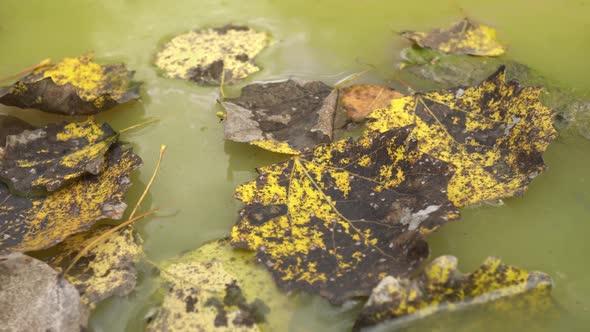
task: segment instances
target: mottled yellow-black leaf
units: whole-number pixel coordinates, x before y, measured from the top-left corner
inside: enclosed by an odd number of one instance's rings
[[[292,304],[288,297],[284,296],[273,283],[270,274],[256,262],[252,252],[233,249],[226,239],[206,244],[198,249],[164,264],[160,273],[166,284],[167,293],[162,304],[148,326],[146,331],[188,331],[287,331]]]
[[[235,197],[246,203],[232,232],[232,244],[236,247],[256,250],[258,260],[271,271],[276,283],[285,291],[300,289],[312,293],[317,293],[335,303],[340,303],[351,297],[368,295],[371,289],[386,275],[408,276],[428,254],[428,248],[422,236],[459,215],[446,195],[446,187],[454,171],[450,165],[416,150],[416,142],[408,137],[414,127],[409,126],[381,133],[372,132],[356,140],[350,139],[316,147],[313,151],[294,157],[287,161],[260,169],[258,178],[237,188]]]
[[[260,70],[258,66],[254,63],[254,59],[258,53],[268,46],[271,37],[265,32],[260,32],[245,26],[228,25],[223,27],[191,31],[178,35],[165,44],[155,57],[155,65],[163,70],[166,76],[188,80],[205,85],[232,84]]]
[[[375,111],[368,117],[374,121],[367,126],[373,130],[383,131],[412,124],[416,126],[412,135],[418,142],[418,150],[454,165],[458,169],[449,184],[448,191],[449,197],[458,207],[489,200],[494,200],[522,194],[532,180],[545,169],[542,156],[550,142],[556,138],[556,132],[553,127],[552,111],[538,100],[542,89],[533,87],[521,87],[516,81],[506,82],[504,68],[502,66],[498,71],[477,86],[416,94],[412,96],[392,100],[390,107]]]
[[[141,159],[130,150],[125,150],[119,145],[114,145],[106,155],[106,160],[99,174],[95,175],[87,175],[74,183],[58,190],[45,197],[30,198],[13,195],[5,184],[0,183],[0,247],[0,253],[8,251],[15,251],[24,252],[45,249],[63,241],[66,237],[89,229],[98,219],[117,219],[121,218],[127,206],[124,201],[124,193],[131,184],[129,174],[142,165]]]
[[[496,33],[495,29],[474,22],[466,18],[460,22],[447,29],[436,29],[429,32],[403,31],[401,35],[422,47],[435,49],[448,54],[465,54],[481,56],[497,56],[503,54],[505,51],[504,47],[496,40]]]
[[[462,274],[457,269],[457,259],[452,256],[441,256],[428,265],[420,275],[413,279],[403,279],[390,276],[385,277],[373,291],[368,301],[356,321],[355,329],[373,325],[388,320],[403,317],[407,319],[418,319],[440,311],[449,310],[458,310],[470,305],[486,303],[523,294],[527,295],[527,299],[520,298],[518,304],[525,303],[530,306],[539,306],[540,311],[552,304],[549,296],[552,285],[552,280],[547,274],[540,272],[528,272],[520,268],[503,264],[498,258],[488,257],[482,265],[470,274]],[[509,301],[497,302],[497,309],[506,310],[510,305]]]
[[[92,118],[82,122],[68,123],[64,122],[49,124],[43,128],[32,130],[26,130],[16,135],[8,136],[5,147],[0,147],[0,178],[11,184],[16,192],[28,194],[42,190],[54,191],[60,188],[67,182],[74,180],[87,173],[96,174],[101,170],[105,158],[105,154],[109,148],[117,139],[117,134],[108,124],[98,125]]]
[[[344,88],[340,90],[340,105],[344,110],[349,118],[354,121],[359,121],[364,120],[366,116],[374,110],[388,107],[392,99],[402,97],[402,94],[392,89],[383,86],[368,84],[358,84]]]
[[[43,67],[24,77],[9,87],[0,88],[0,103],[21,108],[33,108],[49,112],[70,115],[78,115],[93,114],[110,109],[119,104],[139,98],[139,83],[132,81],[135,72],[127,70],[123,64],[117,64],[99,65],[92,60],[92,53],[75,58],[65,58],[57,64]]]
[[[38,260],[20,253],[13,253],[6,255],[0,255],[0,321],[2,325],[0,331],[63,331],[70,332],[86,330],[89,313],[87,308],[82,302],[76,289],[48,265]]]
[[[337,91],[319,81],[303,81],[290,79],[286,81],[266,83],[254,83],[244,87],[240,97],[225,99],[222,104],[227,111],[227,116],[224,122],[226,139],[241,142],[247,142],[272,151],[281,153],[294,154],[322,143],[329,143],[332,139],[334,115],[337,101]]]
[[[35,128],[34,126],[18,118],[12,116],[4,115],[0,114],[0,149],[6,145],[6,140],[7,136],[18,134],[26,130],[31,130]]]
[[[135,266],[143,254],[142,245],[142,240],[132,227],[126,227],[110,235],[90,248],[86,254],[82,256],[68,272],[66,276],[67,280],[77,288],[84,303],[91,308],[103,300],[112,296],[126,296],[136,287],[137,274]],[[47,261],[49,265],[58,270],[66,269],[79,252],[98,237],[102,235],[112,227],[103,225],[85,232],[67,238],[52,249],[55,254]]]

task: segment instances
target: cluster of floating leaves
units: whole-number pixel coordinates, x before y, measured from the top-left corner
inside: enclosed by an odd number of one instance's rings
[[[29,278],[26,268],[34,278],[50,278],[53,274],[41,271],[54,269],[61,272],[88,243],[111,227],[91,228],[100,219],[121,219],[126,208],[124,193],[131,184],[129,175],[143,164],[141,159],[118,141],[118,134],[107,124],[100,125],[91,119],[83,121],[53,123],[39,129],[14,117],[2,116],[0,123],[4,145],[0,150],[0,178],[6,182],[0,182],[0,254],[7,259],[6,264],[16,264],[21,273]],[[8,299],[18,296],[21,300],[13,303],[0,303],[2,311],[12,306],[20,314],[8,312],[5,321],[10,322],[20,315],[28,315],[33,308],[26,304],[37,299],[48,311],[40,314],[31,324],[47,324],[47,328],[62,323],[64,328],[74,323],[84,328],[88,315],[88,309],[111,295],[126,295],[134,288],[136,276],[134,266],[142,252],[139,239],[132,229],[125,229],[90,249],[68,274],[60,274],[59,278],[52,277],[56,283],[47,283],[29,287],[24,283],[13,291],[5,290],[1,297]],[[15,254],[51,248],[51,254],[44,259],[49,266],[30,257]],[[20,278],[8,269],[0,277],[7,279],[5,284],[18,283]],[[58,297],[35,298],[29,292],[53,294]],[[51,312],[53,306],[64,308],[64,312]],[[84,306],[73,308],[77,300]],[[37,330],[36,325],[31,325],[31,330]],[[59,303],[65,299],[69,304]]]
[[[246,85],[238,98],[223,98],[225,138],[292,156],[283,162],[258,169],[258,178],[236,188],[235,197],[245,203],[228,239],[212,242],[159,268],[167,290],[162,304],[149,319],[148,331],[253,331],[286,329],[292,302],[284,293],[301,290],[341,304],[350,299],[369,298],[353,328],[357,329],[400,317],[420,318],[433,313],[539,291],[528,298],[528,306],[546,303],[552,280],[546,275],[502,264],[498,259],[490,258],[469,275],[459,274],[455,257],[441,256],[417,274],[430,251],[425,237],[446,223],[458,219],[460,207],[522,194],[531,180],[545,169],[541,154],[556,137],[551,110],[539,101],[541,90],[506,80],[504,66],[478,85],[406,95],[384,86],[362,84],[343,88],[316,81],[289,80]],[[20,271],[13,275],[0,274],[0,284],[23,284],[23,268],[47,274],[43,285],[27,285],[16,293],[0,289],[0,308],[9,307],[3,300],[18,297],[25,306],[37,292],[55,293],[41,301],[66,308],[61,301],[68,299],[68,313],[58,313],[58,321],[44,321],[44,314],[30,326],[85,326],[89,309],[111,295],[127,295],[136,285],[134,266],[142,255],[141,240],[133,229],[124,228],[111,235],[109,227],[91,227],[100,219],[120,219],[125,211],[124,192],[130,186],[129,174],[141,166],[141,159],[118,142],[118,134],[107,124],[100,125],[93,120],[56,123],[37,128],[14,118],[0,116],[0,249],[0,265]],[[62,114],[94,114],[139,97],[137,83],[123,65],[98,65],[89,55],[65,59],[54,65],[44,64],[0,92],[0,103]],[[176,36],[162,46],[153,60],[166,76],[212,86],[235,83],[260,70],[252,59],[271,43],[269,35],[245,26],[229,26],[192,31]],[[402,32],[402,36],[420,46],[448,54],[498,56],[505,50],[495,39],[495,30],[466,19],[451,28],[422,32]],[[359,137],[334,141],[336,117],[341,116],[356,122],[367,120],[367,131]],[[52,248],[56,251],[44,263],[18,253]],[[13,311],[0,314],[9,322],[18,319]],[[110,235],[97,246],[87,248],[106,235]]]

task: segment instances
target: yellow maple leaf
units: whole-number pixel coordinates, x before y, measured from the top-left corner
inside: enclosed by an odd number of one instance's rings
[[[416,125],[412,135],[418,142],[418,150],[455,165],[457,171],[449,183],[448,192],[449,197],[458,207],[490,200],[495,200],[523,193],[534,177],[544,171],[545,167],[542,156],[550,142],[558,135],[553,127],[552,111],[541,103],[539,96],[542,90],[535,87],[521,87],[515,82],[506,82],[503,66],[498,71],[478,85],[473,87],[421,93],[406,97],[393,99],[389,108],[380,109],[370,114],[369,130],[385,131],[409,125]]]

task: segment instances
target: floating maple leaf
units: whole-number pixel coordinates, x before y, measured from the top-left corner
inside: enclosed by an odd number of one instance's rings
[[[373,120],[368,126],[371,130],[385,131],[409,125],[416,125],[412,135],[417,141],[418,150],[454,165],[458,169],[449,184],[448,192],[449,197],[458,207],[489,200],[495,200],[523,193],[533,178],[545,170],[542,155],[550,142],[556,138],[556,132],[552,125],[552,111],[539,101],[540,88],[528,87],[521,88],[517,82],[506,82],[503,66],[498,71],[477,86],[416,94],[412,96],[392,100],[390,107],[372,112],[369,118]]]
[[[291,305],[289,299],[280,293],[272,283],[272,279],[267,271],[255,262],[252,253],[234,250],[226,239],[206,244],[200,248],[166,264],[161,270],[161,275],[166,282],[168,291],[161,306],[147,327],[147,331],[165,331],[169,330],[180,331],[259,331],[264,327],[271,331],[287,330]]]
[[[217,85],[221,83],[233,83],[246,77],[260,70],[253,61],[254,57],[270,43],[270,36],[264,32],[258,32],[250,27],[228,25],[220,28],[197,30],[191,31],[177,36],[164,45],[156,56],[155,61],[156,66],[163,70],[166,76],[173,78],[178,78],[192,81],[206,85]]]
[[[496,31],[492,28],[476,23],[467,18],[447,29],[436,29],[427,33],[426,32],[404,31],[401,35],[417,44],[421,47],[433,48],[442,52],[452,54],[466,54],[482,56],[497,56],[503,54],[505,51],[504,47],[496,41]]]
[[[46,197],[30,198],[13,195],[5,184],[0,182],[0,245],[0,253],[7,251],[33,251],[50,247],[64,240],[67,236],[87,230],[98,220],[105,218],[116,219],[121,218],[126,208],[124,201],[124,193],[130,185],[129,174],[141,166],[142,162],[140,158],[129,150],[124,150],[120,145],[114,145],[106,155],[106,160],[99,174],[87,176],[72,184],[56,191]]]
[[[66,58],[54,65],[43,66],[18,81],[9,87],[0,88],[0,103],[11,106],[15,106],[23,108],[34,108],[49,112],[71,115],[93,114],[110,109],[119,104],[139,98],[139,84],[132,81],[134,73],[127,70],[123,64],[100,65],[92,61],[92,53],[74,58]]]
[[[317,147],[312,151],[281,163],[259,169],[260,176],[254,181],[242,185],[236,189],[236,197],[246,203],[232,232],[232,244],[236,247],[256,250],[258,259],[271,271],[277,284],[284,290],[302,289],[311,293],[318,293],[337,304],[351,297],[367,295],[384,275],[408,276],[428,254],[428,248],[421,235],[432,231],[449,220],[459,216],[446,194],[447,183],[454,172],[449,164],[416,151],[416,142],[407,138],[414,128],[410,126],[381,133],[370,133],[356,141],[349,139]]]
[[[68,123],[64,122],[51,124],[37,130],[25,130],[18,134],[7,137],[6,147],[0,147],[0,178],[12,183],[15,190],[25,194],[43,189],[54,191],[61,187],[65,182],[70,181],[88,173],[97,174],[101,169],[105,158],[105,154],[111,145],[116,142],[118,136],[112,128],[106,123],[101,126],[91,119],[82,122]]]
[[[551,306],[551,301],[549,295],[553,281],[547,274],[540,272],[528,272],[520,268],[503,264],[499,259],[491,257],[485,260],[481,266],[470,274],[462,274],[457,269],[457,259],[452,256],[441,256],[428,265],[422,273],[412,280],[396,278],[391,276],[384,278],[374,290],[355,323],[355,330],[391,319],[403,317],[407,320],[422,318],[439,311],[460,309],[470,305],[480,304],[527,293],[527,298],[522,299],[530,306],[537,305],[539,310],[545,309]]]
[[[332,138],[334,116],[337,100],[338,91],[319,81],[303,81],[290,79],[285,81],[268,83],[254,83],[243,88],[240,97],[225,99],[222,104],[227,111],[227,117],[224,122],[226,139],[241,142],[248,142],[271,151],[289,154],[297,154],[307,148],[311,148],[319,144],[331,142]]]

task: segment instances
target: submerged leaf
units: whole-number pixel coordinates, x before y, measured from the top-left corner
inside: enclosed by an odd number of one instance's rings
[[[368,124],[371,130],[385,131],[409,125],[416,125],[412,135],[418,142],[418,150],[450,163],[457,167],[457,171],[449,183],[448,190],[449,197],[458,207],[489,200],[495,200],[523,193],[533,178],[545,170],[542,155],[549,143],[556,138],[556,132],[552,125],[552,111],[538,100],[542,89],[529,87],[521,88],[517,82],[506,82],[503,66],[497,72],[475,87],[454,89],[416,94],[412,96],[392,100],[390,108],[374,111],[369,117],[374,121]]]
[[[257,331],[261,330],[276,331],[285,331],[288,323],[290,303],[287,298],[278,291],[267,271],[256,263],[252,253],[232,249],[227,240],[212,242],[169,263],[161,271],[161,275],[170,286],[161,307],[147,327],[147,331]]]
[[[70,181],[88,173],[96,174],[101,170],[107,150],[117,139],[117,135],[111,127],[106,123],[101,126],[91,119],[82,122],[68,123],[64,122],[51,124],[37,130],[26,130],[16,135],[8,136],[5,148],[0,147],[0,178],[11,183],[16,191],[27,194],[42,189],[49,191],[54,191],[62,187],[65,182]]]
[[[427,32],[403,31],[401,35],[422,47],[435,49],[448,54],[466,54],[482,56],[497,56],[503,54],[505,51],[504,47],[496,41],[496,33],[495,29],[474,22],[466,18],[460,22],[447,29],[437,29]]]
[[[469,274],[462,274],[457,269],[457,259],[452,256],[441,256],[428,265],[419,276],[411,280],[398,278],[390,276],[385,277],[373,291],[355,324],[355,329],[373,325],[391,319],[402,318],[407,319],[419,319],[437,312],[446,310],[451,311],[465,308],[466,306],[485,303],[508,297],[527,293],[527,305],[534,306],[547,307],[551,303],[549,295],[552,285],[552,280],[547,274],[540,272],[528,272],[520,268],[503,264],[499,259],[490,257],[477,269]],[[504,307],[511,304],[506,302],[497,304]]]
[[[86,329],[88,321],[88,310],[82,302],[76,289],[55,271],[43,262],[19,253],[14,253],[0,257],[0,319],[2,331],[53,331],[78,332]]]
[[[319,81],[303,81],[290,79],[286,81],[267,83],[254,83],[243,88],[240,97],[225,99],[222,104],[227,111],[227,117],[224,122],[226,139],[241,142],[247,142],[275,152],[294,154],[322,143],[330,142],[332,138],[334,116],[337,100],[337,91]]]
[[[335,303],[340,303],[351,297],[368,295],[371,289],[386,275],[408,276],[429,253],[422,235],[459,216],[446,194],[446,187],[453,173],[452,167],[448,164],[417,151],[416,142],[408,138],[413,128],[410,126],[382,133],[369,133],[356,141],[349,139],[317,147],[312,151],[275,165],[260,168],[258,178],[237,188],[235,196],[247,204],[240,212],[240,218],[232,230],[232,245],[257,251],[257,257],[272,273],[276,283],[285,291],[300,289],[312,293],[318,293]]]
[[[177,36],[164,45],[156,56],[155,61],[156,66],[163,70],[168,77],[183,79],[206,85],[218,85],[222,83],[234,83],[260,70],[256,65],[253,60],[258,53],[268,46],[271,37],[265,32],[258,32],[251,28],[244,26],[227,25],[221,28],[217,28],[191,31]]]
[[[114,145],[106,155],[106,161],[98,175],[89,175],[70,185],[54,192],[46,197],[30,198],[13,195],[5,184],[0,183],[0,246],[0,252],[11,251],[29,251],[38,250],[50,247],[64,240],[67,236],[87,230],[98,220],[106,218],[113,219],[121,218],[127,206],[124,201],[124,193],[131,184],[129,174],[141,166],[142,162],[140,158],[129,150],[124,150],[120,145]]]
[[[359,121],[364,120],[366,116],[374,110],[388,107],[392,99],[398,98],[403,96],[401,93],[383,86],[367,84],[357,84],[341,89],[340,94],[340,99],[341,105],[350,119],[354,121]]]
[[[6,138],[11,135],[19,134],[25,130],[31,130],[35,128],[34,126],[18,118],[12,116],[4,115],[0,114],[0,149],[6,146]]]
[[[78,115],[93,114],[110,109],[119,104],[139,98],[139,85],[132,81],[134,73],[127,70],[123,64],[100,65],[92,61],[92,53],[74,58],[66,58],[54,65],[41,67],[18,81],[9,87],[0,88],[0,103],[11,106],[15,106],[23,108],[34,108],[49,112],[70,115]]]
[[[67,280],[77,288],[85,304],[92,308],[101,301],[114,295],[119,296],[124,296],[128,294],[135,288],[137,277],[135,265],[143,254],[141,245],[142,240],[132,227],[127,227],[110,236],[91,248],[68,272],[66,276]],[[104,225],[89,231],[69,237],[54,248],[57,253],[48,260],[49,265],[57,269],[62,270],[66,268],[77,254],[90,243],[112,227]]]

